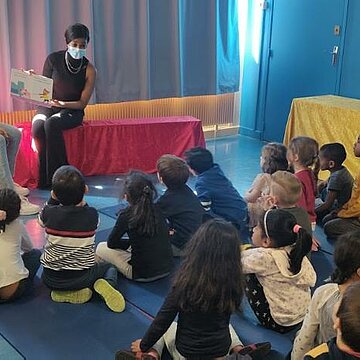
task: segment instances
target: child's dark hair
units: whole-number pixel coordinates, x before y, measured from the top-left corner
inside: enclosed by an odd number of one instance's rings
[[[334,272],[332,276],[332,281],[338,284],[343,284],[353,276],[360,267],[360,230],[357,231],[346,233],[340,237],[337,241],[335,245],[334,256],[334,260],[336,267]]]
[[[170,189],[174,189],[181,188],[187,181],[189,177],[189,171],[188,167],[183,159],[173,155],[166,154],[166,155],[161,156],[157,163],[157,168],[159,175],[166,186]]]
[[[298,156],[300,163],[304,166],[312,166],[318,159],[318,154],[319,150],[318,148],[318,144],[316,140],[312,138],[304,136],[297,136],[299,137],[292,138],[290,142],[288,147],[292,152]]]
[[[243,295],[243,277],[240,250],[240,241],[238,231],[232,224],[221,219],[212,219],[202,224],[188,243],[185,250],[186,254],[174,280],[173,287],[180,309],[187,312],[199,311],[202,312],[215,311],[221,313],[233,312],[240,305]]]
[[[342,299],[336,315],[340,320],[341,337],[343,342],[355,352],[360,352],[360,286],[360,282],[357,282],[350,285],[345,291],[342,297]]]
[[[68,44],[75,39],[85,39],[87,43],[90,41],[89,30],[86,25],[79,23],[75,23],[77,24],[70,25],[66,30],[64,36],[65,36],[66,44]]]
[[[294,245],[289,255],[289,262],[290,264],[289,269],[295,276],[301,269],[303,258],[310,252],[312,243],[312,237],[307,231],[298,225],[295,217],[290,213],[281,209],[270,209],[264,213],[264,216],[259,217],[259,224],[262,230],[263,235],[271,239],[273,243],[273,247],[278,248],[291,245]]]
[[[128,175],[125,181],[124,193],[127,197],[130,206],[125,210],[129,216],[129,229],[135,229],[139,234],[153,236],[156,232],[156,221],[153,202],[156,197],[157,192],[149,176],[143,172],[137,171],[131,171]]]
[[[19,195],[13,190],[8,188],[4,188],[0,190],[0,210],[2,210],[6,212],[6,218],[4,221],[5,224],[9,224],[17,218],[19,217],[20,213],[21,201]]]
[[[287,150],[286,146],[280,143],[272,142],[263,146],[261,154],[263,160],[262,171],[265,173],[272,174],[280,170],[287,170],[288,168],[287,154]]]
[[[320,151],[323,157],[330,161],[334,161],[337,166],[340,166],[345,160],[347,155],[346,152],[345,147],[340,143],[330,143],[323,145],[320,149]]]
[[[56,197],[61,204],[66,206],[69,205],[75,205],[79,204],[82,200],[85,192],[86,187],[85,180],[81,172],[76,168],[72,166],[68,165],[64,165],[57,169],[53,176],[52,181],[52,189]]]
[[[212,153],[208,150],[204,148],[200,147],[195,147],[185,152],[184,156],[186,161],[190,168],[194,170],[197,174],[200,174],[214,166]]]

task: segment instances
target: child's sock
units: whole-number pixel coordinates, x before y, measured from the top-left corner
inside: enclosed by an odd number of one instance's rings
[[[122,312],[125,308],[125,301],[121,293],[110,285],[105,279],[98,279],[94,284],[94,289],[104,300],[106,304],[112,311],[117,312]]]
[[[73,291],[51,291],[51,297],[53,301],[57,302],[77,304],[82,304],[87,302],[91,299],[92,295],[92,290],[88,288],[84,288],[84,289]]]

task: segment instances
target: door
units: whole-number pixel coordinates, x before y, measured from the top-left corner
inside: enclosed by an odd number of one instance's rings
[[[357,98],[360,99],[360,45],[360,0],[349,0],[348,12],[344,50],[341,73],[341,77],[339,95],[347,97]]]
[[[299,97],[329,94],[336,94],[339,60],[337,54],[332,54],[333,50],[339,53],[343,24],[343,18],[346,0],[271,0],[267,11],[271,11],[271,19],[269,27],[269,51],[264,55],[268,56],[266,83],[263,90],[264,105],[259,114],[260,118],[264,124],[263,139],[273,141],[282,141],[292,98]]]

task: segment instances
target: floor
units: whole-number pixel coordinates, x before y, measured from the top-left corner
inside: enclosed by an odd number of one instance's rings
[[[98,300],[82,305],[56,304],[51,301],[48,290],[37,280],[34,295],[23,299],[16,303],[0,306],[0,333],[16,350],[11,358],[11,347],[7,359],[18,359],[20,353],[27,359],[113,359],[116,349],[129,347],[131,341],[142,336],[162,302],[170,285],[170,279],[146,285],[138,285],[120,278],[119,287],[127,301],[126,310],[120,314],[112,313]],[[249,187],[253,179],[260,171],[259,162],[260,152],[263,142],[242,136],[234,136],[208,141],[206,146],[214,155],[215,161],[220,164],[224,172],[232,181],[241,194]],[[97,242],[104,241],[115,222],[115,209],[121,202],[121,193],[124,180],[124,175],[113,175],[111,176],[94,176],[86,179],[90,190],[86,198],[87,202],[99,210],[100,223],[96,238]],[[316,234],[324,251],[315,254],[312,260],[318,273],[318,286],[330,274],[332,267],[332,245],[325,238],[321,229],[317,229]],[[43,229],[38,225],[36,216],[28,216],[23,219],[35,246],[41,249],[45,240]],[[252,324],[251,328],[244,338],[252,336],[251,340],[269,336],[267,332],[263,332],[252,320],[240,323],[242,327]],[[28,198],[33,202],[42,206],[49,196],[49,191],[33,190]],[[290,350],[284,347],[282,339],[274,336],[274,343],[279,342],[279,349],[273,354],[272,359],[281,359],[280,353]],[[156,184],[160,194],[165,190],[161,185]],[[194,179],[189,179],[189,185],[193,187]]]

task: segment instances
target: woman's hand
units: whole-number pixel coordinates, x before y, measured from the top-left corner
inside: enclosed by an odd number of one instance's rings
[[[134,340],[136,341],[132,342],[131,347],[131,351],[135,353],[140,352],[141,352],[140,346],[141,340],[142,339],[137,339],[139,340]]]
[[[29,75],[36,75],[36,71],[35,73],[34,69],[24,70],[26,69],[21,69],[23,72]]]
[[[9,136],[7,132],[3,129],[0,128],[0,135],[6,138],[10,137]]]
[[[65,102],[54,99],[53,99],[49,101],[50,105],[54,107],[64,107],[65,103]]]
[[[0,221],[2,221],[6,220],[6,211],[0,210]]]

